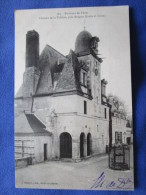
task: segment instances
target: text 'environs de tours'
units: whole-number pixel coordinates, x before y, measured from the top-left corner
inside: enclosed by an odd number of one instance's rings
[[[56,16],[42,16],[38,18],[41,19],[69,19],[78,18],[76,19],[85,18],[89,18],[100,17],[104,17],[104,15],[88,14],[90,13],[86,12],[80,11],[82,12],[64,12],[62,13],[58,12]]]

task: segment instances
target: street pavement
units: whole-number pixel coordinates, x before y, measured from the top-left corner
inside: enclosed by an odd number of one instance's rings
[[[16,187],[23,188],[31,188],[54,189],[75,189],[98,190],[132,190],[134,185],[133,170],[133,153],[131,149],[131,163],[130,170],[126,171],[120,171],[112,170],[108,168],[108,155],[101,155],[83,160],[77,163],[73,162],[55,161],[47,161],[43,163],[38,164],[19,169],[16,169],[15,174],[15,181]]]

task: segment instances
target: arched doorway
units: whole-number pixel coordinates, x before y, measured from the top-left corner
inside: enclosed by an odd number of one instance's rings
[[[84,145],[85,135],[86,134],[82,133],[80,135],[80,158],[84,157]]]
[[[72,158],[72,138],[70,134],[66,132],[64,134],[63,132],[60,136],[60,158]]]
[[[87,135],[87,156],[90,156],[92,152],[92,143],[91,134],[89,132]]]

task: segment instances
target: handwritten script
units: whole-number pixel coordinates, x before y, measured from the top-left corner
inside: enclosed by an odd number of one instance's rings
[[[133,189],[133,185],[134,183],[132,179],[130,178],[121,178],[119,177],[115,180],[109,181],[111,182],[107,181],[106,176],[104,172],[102,172],[99,177],[93,180],[94,182],[92,186],[91,185],[91,189],[103,188],[108,189]]]

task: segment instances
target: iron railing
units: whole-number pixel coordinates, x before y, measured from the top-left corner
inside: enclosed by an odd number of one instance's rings
[[[115,145],[109,148],[109,168],[115,170],[129,170],[130,168],[130,148],[129,146],[124,144],[119,144],[121,145]]]

